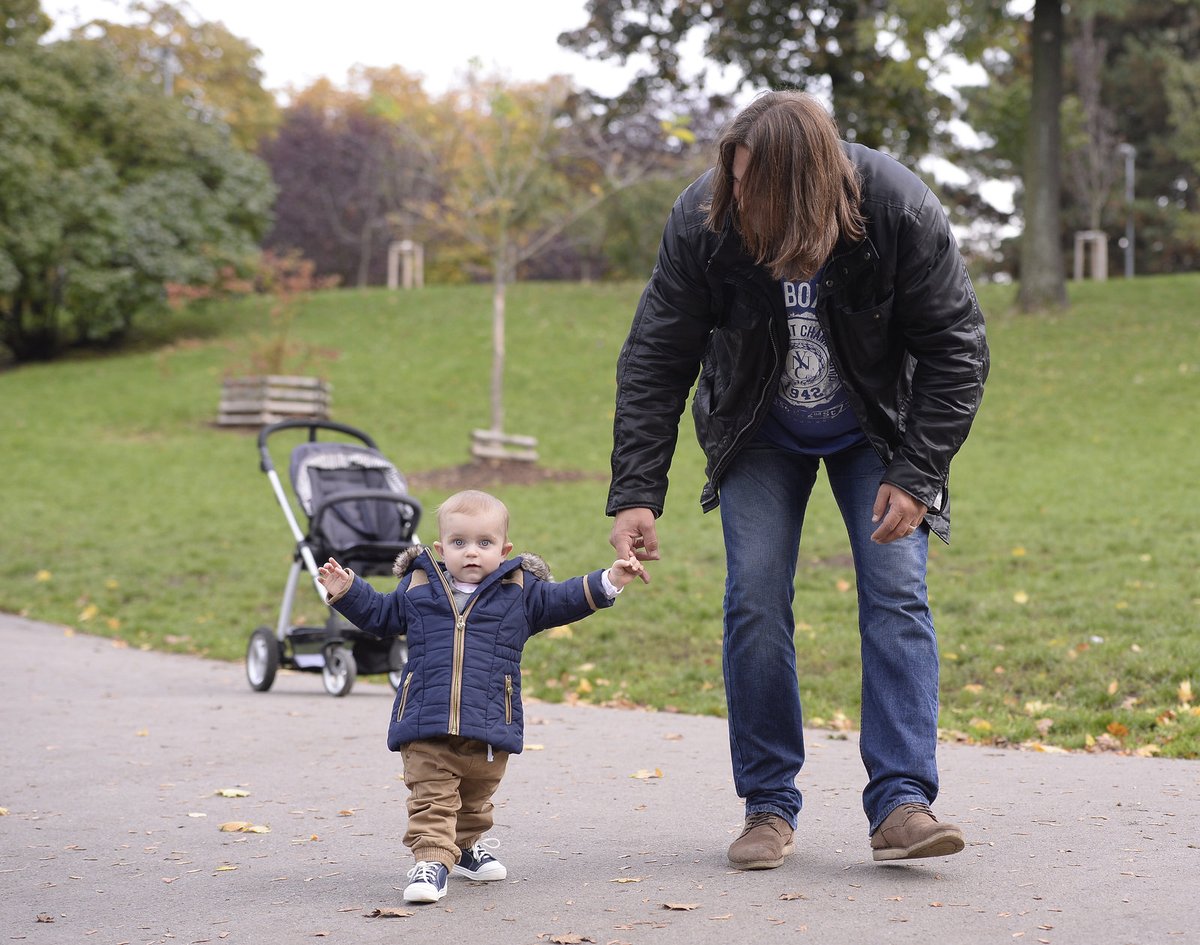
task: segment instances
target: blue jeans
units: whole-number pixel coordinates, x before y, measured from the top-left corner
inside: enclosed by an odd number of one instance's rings
[[[727,561],[723,656],[734,785],[749,814],[767,810],[795,825],[803,799],[794,782],[805,760],[793,614],[794,585],[803,521],[821,459],[766,446],[753,446],[740,453],[720,484],[720,506]],[[908,537],[882,546],[872,542],[872,509],[885,469],[872,447],[864,445],[822,458],[849,536],[857,583],[862,671],[861,755],[869,778],[862,799],[871,832],[901,803],[932,803],[937,793],[938,651],[925,585],[929,530],[923,527]]]

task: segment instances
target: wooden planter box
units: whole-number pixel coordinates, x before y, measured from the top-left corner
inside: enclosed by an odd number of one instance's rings
[[[311,377],[272,375],[227,378],[223,381],[218,420],[218,426],[261,426],[287,419],[328,419],[332,388],[327,382]]]

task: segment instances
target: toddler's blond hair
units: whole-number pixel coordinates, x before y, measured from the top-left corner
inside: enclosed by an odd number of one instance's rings
[[[503,527],[503,538],[507,540],[509,525],[509,511],[503,502],[491,494],[478,490],[464,490],[452,495],[437,507],[436,514],[440,536],[443,529],[445,517],[450,514],[462,514],[473,516],[488,514],[497,515],[501,518]]]

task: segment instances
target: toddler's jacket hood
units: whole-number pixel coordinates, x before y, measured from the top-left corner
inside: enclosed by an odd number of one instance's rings
[[[430,558],[435,559],[433,549],[422,546],[413,546],[400,553],[396,558],[393,567],[393,574],[398,578],[403,578],[412,568],[413,564],[423,551],[428,551]],[[553,581],[550,570],[542,558],[535,554],[524,552],[518,555],[523,570],[544,581]]]

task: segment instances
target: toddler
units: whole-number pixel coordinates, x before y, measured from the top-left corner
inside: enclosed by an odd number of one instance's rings
[[[409,902],[437,902],[446,895],[449,871],[479,881],[504,880],[508,871],[489,851],[496,843],[482,839],[493,824],[493,796],[503,776],[509,755],[523,750],[520,656],[530,635],[547,628],[571,623],[611,605],[622,588],[637,576],[645,580],[643,565],[634,557],[616,560],[610,568],[555,583],[542,559],[528,553],[509,560],[508,510],[497,497],[470,489],[451,496],[437,509],[438,539],[432,548],[409,548],[397,558],[393,571],[401,581],[394,591],[384,594],[331,559],[318,570],[331,606],[361,629],[384,637],[407,634],[409,660],[395,698],[388,734],[389,749],[401,752],[408,797],[408,822],[404,840],[416,859],[403,898]]]

